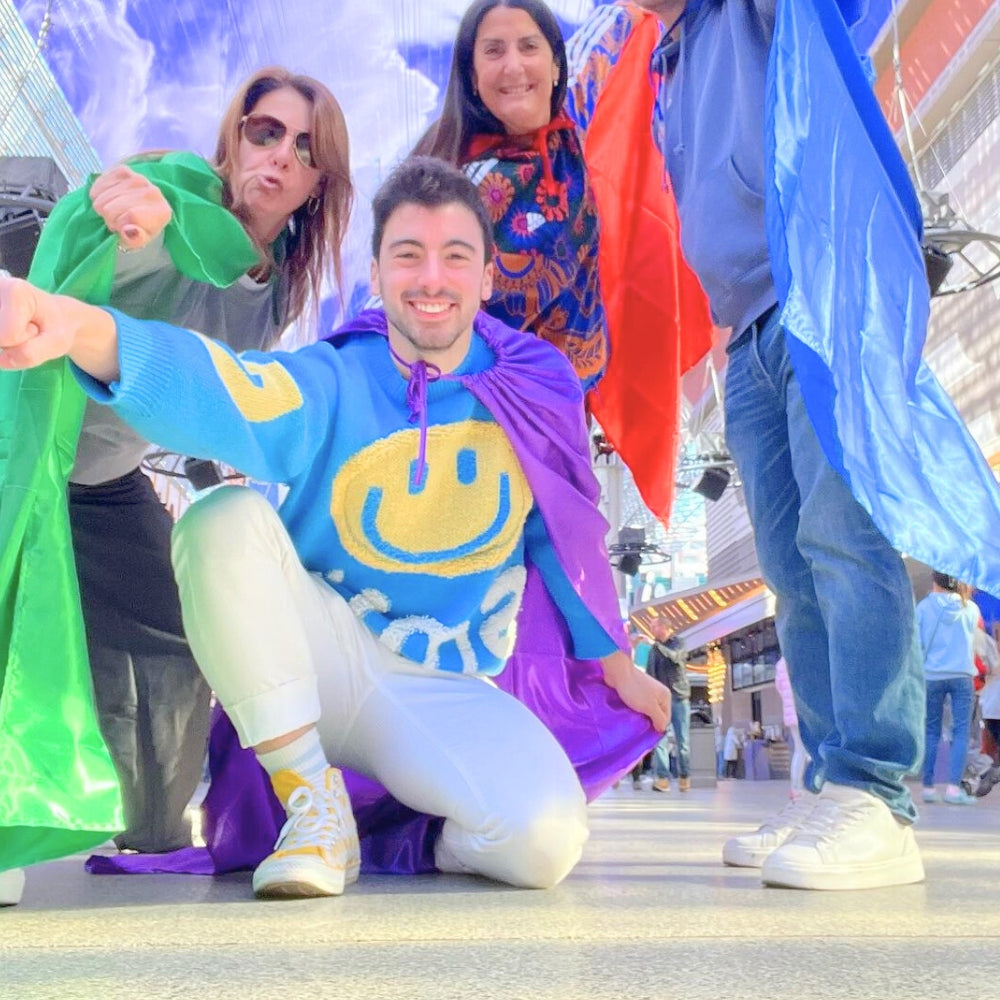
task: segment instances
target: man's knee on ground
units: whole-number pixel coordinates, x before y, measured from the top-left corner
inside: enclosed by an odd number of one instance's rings
[[[484,847],[482,873],[522,888],[551,888],[563,880],[577,864],[589,835],[585,804],[581,795],[579,804],[563,802],[532,810],[526,809],[516,816],[504,818],[491,833],[486,831],[479,840]],[[489,843],[492,839],[496,851],[494,871],[490,857],[494,852]]]

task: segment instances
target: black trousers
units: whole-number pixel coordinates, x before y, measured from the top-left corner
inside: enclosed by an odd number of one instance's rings
[[[173,523],[146,476],[137,469],[122,478],[94,486],[71,485],[69,503],[73,539],[98,717],[122,787],[126,829],[115,841],[121,847],[146,852],[164,852],[191,844],[191,829],[184,813],[201,777],[208,729],[210,690],[194,660],[184,636],[178,595],[170,561],[170,536]]]

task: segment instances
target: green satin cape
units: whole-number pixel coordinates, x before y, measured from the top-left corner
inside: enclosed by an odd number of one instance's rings
[[[65,359],[20,373],[0,374],[0,665],[0,870],[23,866],[92,848],[123,828],[121,800],[115,771],[97,723],[68,518],[67,484],[81,427],[85,398]],[[174,213],[164,233],[164,245],[177,269],[189,278],[222,287],[230,284],[260,259],[238,219],[221,206],[221,181],[205,161],[191,153],[173,153],[129,164],[161,188]],[[89,184],[59,200],[43,230],[29,276],[33,284],[96,304],[110,302],[118,241],[90,205]]]

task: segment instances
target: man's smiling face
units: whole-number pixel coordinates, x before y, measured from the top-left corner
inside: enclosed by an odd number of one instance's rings
[[[483,301],[491,295],[493,266],[486,262],[481,224],[470,209],[457,202],[430,208],[404,201],[387,218],[377,261],[372,262],[371,288],[374,294],[381,296],[388,323],[389,340],[394,351],[409,363],[424,359],[447,373],[462,363],[468,351],[474,318]]]

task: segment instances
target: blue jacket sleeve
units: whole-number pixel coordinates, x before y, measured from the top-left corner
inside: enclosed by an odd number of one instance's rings
[[[550,540],[540,512],[536,505],[529,514],[525,526],[525,544],[527,556],[538,570],[550,595],[566,621],[572,639],[575,655],[581,659],[595,659],[603,657],[617,650],[618,646],[595,619],[564,573]]]
[[[167,450],[221,461],[260,481],[289,482],[308,467],[335,418],[338,396],[338,367],[333,347],[322,342],[292,353],[234,352],[224,344],[162,322],[134,319],[111,309],[119,337],[120,379],[106,386],[76,368],[77,380],[91,397],[110,406],[139,433]]]

